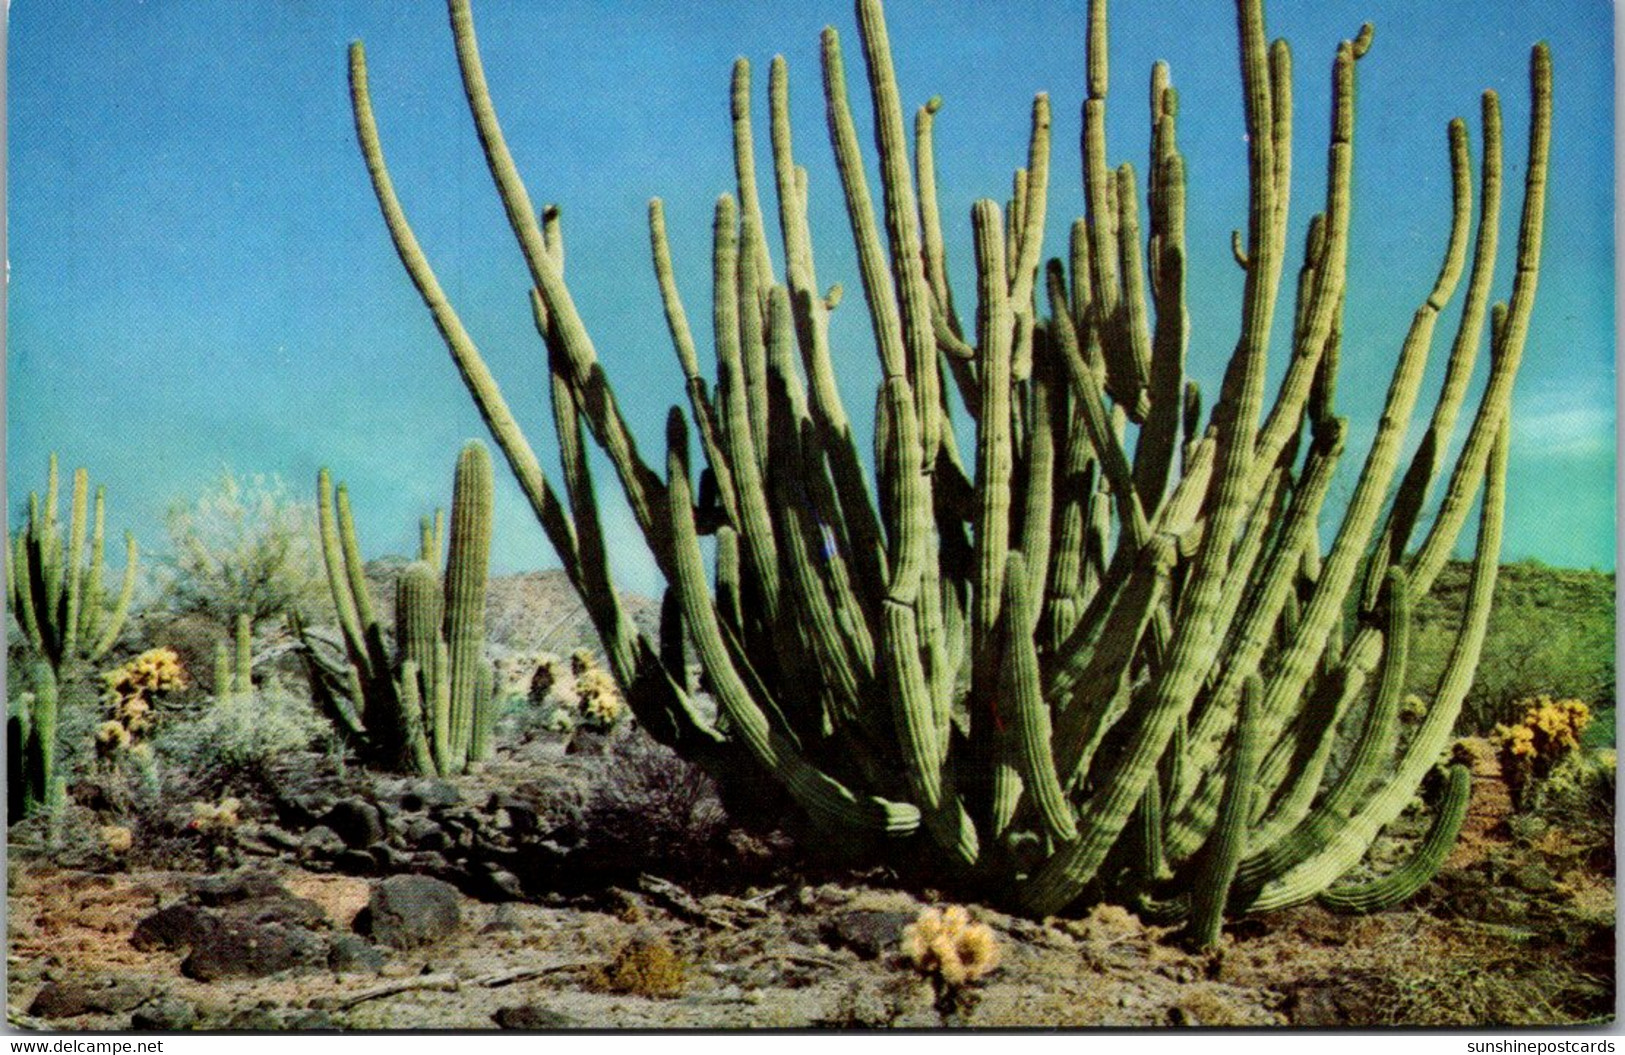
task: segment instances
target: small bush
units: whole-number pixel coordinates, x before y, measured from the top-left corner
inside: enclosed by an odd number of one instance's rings
[[[281,754],[306,750],[332,732],[330,726],[317,714],[309,700],[271,684],[250,694],[220,696],[193,721],[174,723],[155,740],[160,754],[169,762],[207,779],[207,783],[225,785],[239,777],[260,778],[266,776],[268,764]]]
[[[1518,805],[1525,808],[1531,804],[1536,783],[1548,780],[1560,763],[1580,748],[1580,737],[1593,720],[1589,707],[1581,701],[1572,699],[1554,700],[1545,695],[1522,702],[1523,716],[1517,723],[1496,725],[1493,737],[1497,744],[1503,773]]]
[[[666,942],[657,938],[634,938],[621,947],[611,963],[594,971],[590,978],[592,986],[602,991],[652,997],[672,997],[680,994],[684,988],[686,969],[684,962]]]

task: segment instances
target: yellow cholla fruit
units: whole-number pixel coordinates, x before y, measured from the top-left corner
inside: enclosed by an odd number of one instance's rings
[[[98,828],[98,835],[104,847],[114,854],[121,855],[128,852],[133,847],[133,836],[129,828],[121,825],[109,825]]]
[[[903,948],[917,970],[925,974],[938,976],[948,986],[957,986],[983,977],[998,967],[1000,952],[994,934],[987,925],[973,922],[967,910],[957,904],[940,911],[933,908],[924,909],[915,922],[903,929]]]

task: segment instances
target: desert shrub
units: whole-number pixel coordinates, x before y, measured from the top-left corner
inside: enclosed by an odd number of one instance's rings
[[[652,997],[672,997],[680,994],[684,986],[686,970],[684,962],[666,942],[658,938],[634,938],[621,947],[610,964],[594,971],[590,976],[590,985],[602,991]]]
[[[162,730],[154,742],[161,757],[171,764],[188,770],[208,785],[227,786],[242,778],[263,779],[271,762],[280,755],[305,750],[331,734],[331,727],[319,716],[308,699],[273,683],[248,694],[229,694],[219,697],[193,720],[175,723]]]
[[[256,475],[243,481],[228,470],[196,502],[173,505],[165,519],[174,553],[166,561],[163,601],[178,611],[203,614],[222,627],[229,626],[239,613],[248,613],[254,622],[280,617],[292,608],[324,616],[330,606],[319,544],[314,506],[295,499],[279,478]]]

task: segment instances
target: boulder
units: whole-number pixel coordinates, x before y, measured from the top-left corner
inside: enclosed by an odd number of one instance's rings
[[[367,909],[357,917],[357,930],[370,936],[376,943],[400,949],[430,944],[451,935],[460,926],[461,916],[458,891],[448,883],[426,876],[414,875],[396,875],[383,880],[374,887]]]

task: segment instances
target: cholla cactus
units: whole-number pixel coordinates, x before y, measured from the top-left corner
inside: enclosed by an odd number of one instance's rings
[[[159,693],[183,689],[187,683],[185,672],[175,651],[168,648],[156,648],[144,652],[103,676],[107,692],[123,698],[147,697]]]
[[[104,689],[103,698],[111,715],[95,728],[95,741],[97,758],[116,766],[126,753],[140,746],[154,724],[154,697],[184,688],[188,681],[177,654],[170,648],[157,648],[146,651],[103,675]]]
[[[580,715],[585,724],[601,729],[613,728],[625,712],[626,708],[613,677],[597,666],[591,654],[584,650],[578,650],[572,658],[572,666],[574,673],[574,687]]]
[[[1533,782],[1546,779],[1561,761],[1580,746],[1580,735],[1593,719],[1590,709],[1584,702],[1574,699],[1555,700],[1548,696],[1542,695],[1525,701],[1525,712],[1521,720],[1511,725],[1497,724],[1492,737],[1498,745],[1503,775],[1520,807],[1527,804]]]
[[[930,977],[942,987],[952,989],[980,979],[997,968],[1000,960],[1000,950],[993,932],[987,925],[974,922],[966,909],[956,904],[940,911],[934,908],[923,909],[915,922],[905,927],[903,933],[903,951],[917,970]]]

